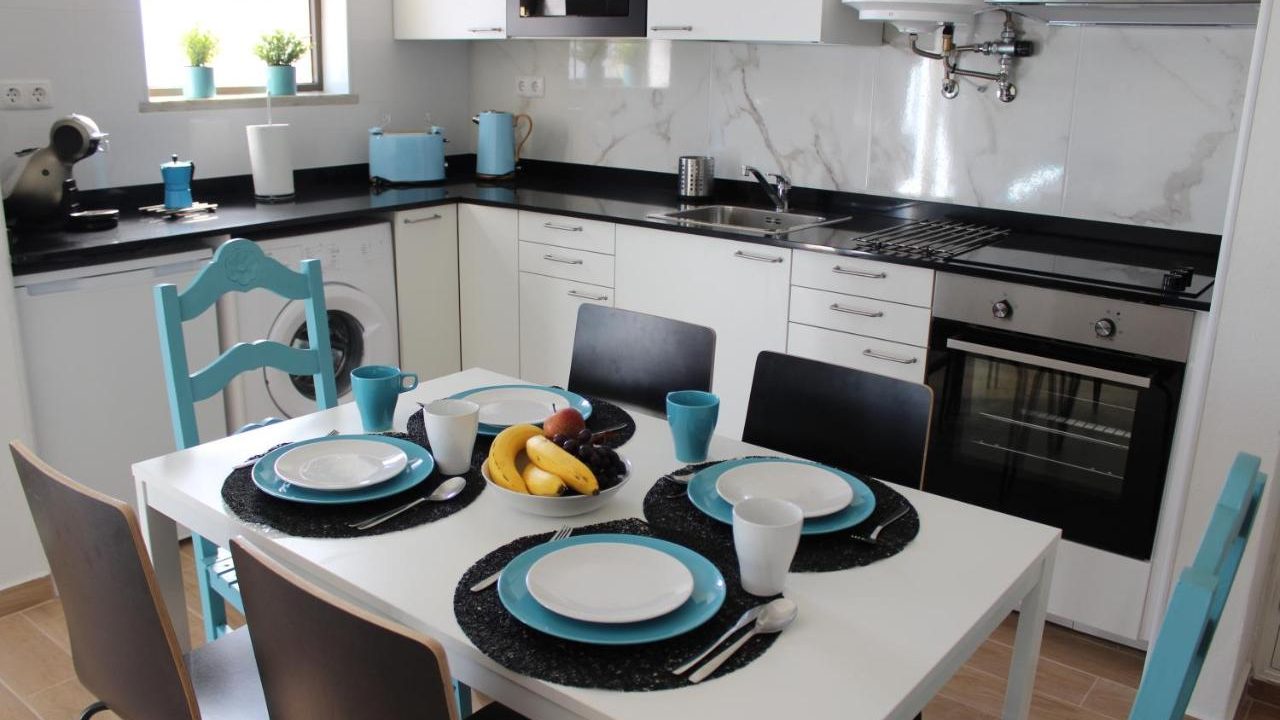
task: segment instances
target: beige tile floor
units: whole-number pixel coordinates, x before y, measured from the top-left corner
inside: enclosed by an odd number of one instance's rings
[[[72,720],[94,698],[76,681],[60,601],[53,600],[21,612],[0,618],[0,720]],[[1142,670],[1143,653],[1051,625],[1046,628],[1031,715],[1037,720],[1126,720]],[[1015,622],[1012,616],[983,644],[925,711],[926,720],[993,720],[999,717],[1012,649]],[[203,641],[189,545],[183,545],[189,630],[194,645]],[[1237,714],[1237,720],[1280,720],[1280,708],[1247,696]],[[102,713],[94,719],[119,720],[113,713]],[[232,610],[231,623],[237,626],[244,621]]]

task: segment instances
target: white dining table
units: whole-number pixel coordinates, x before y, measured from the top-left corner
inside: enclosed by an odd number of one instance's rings
[[[453,600],[458,579],[482,556],[520,536],[552,531],[567,521],[518,513],[489,488],[460,513],[407,530],[351,539],[297,538],[239,520],[225,506],[219,492],[232,466],[279,443],[320,436],[332,430],[361,432],[355,406],[344,405],[138,463],[133,467],[147,541],[167,606],[177,628],[187,623],[176,532],[178,523],[222,546],[237,535],[245,535],[291,567],[350,600],[436,638],[446,648],[453,677],[530,717],[656,720],[679,718],[842,718],[847,720],[909,718],[918,713],[1010,612],[1020,608],[1003,718],[1028,716],[1059,530],[906,487],[895,486],[919,511],[920,533],[901,553],[866,566],[835,572],[789,574],[785,594],[799,605],[798,619],[762,657],[734,672],[696,685],[664,691],[622,692],[557,685],[512,672],[484,655],[470,642],[455,618]],[[566,520],[574,526],[642,516],[642,499],[659,477],[683,465],[674,459],[671,437],[664,420],[633,412],[638,431],[619,451],[632,462],[632,477],[609,504],[592,513]],[[468,389],[518,380],[479,368],[428,381],[400,399],[394,427],[403,429],[418,403]],[[718,435],[711,444],[712,459],[735,458],[769,451]],[[727,626],[734,618],[716,618]]]

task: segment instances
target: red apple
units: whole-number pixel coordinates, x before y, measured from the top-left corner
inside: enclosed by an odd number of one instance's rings
[[[573,408],[565,408],[558,411],[546,419],[543,424],[543,430],[545,437],[552,439],[558,435],[565,435],[571,437],[578,435],[585,427],[585,421],[581,413]]]

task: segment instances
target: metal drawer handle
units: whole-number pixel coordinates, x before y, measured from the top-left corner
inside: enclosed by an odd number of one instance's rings
[[[903,358],[879,353],[871,349],[864,349],[862,355],[869,357],[889,361],[906,365],[913,364],[919,361],[917,357]]]
[[[660,32],[665,31],[676,31],[691,32],[694,28],[690,25],[658,25],[650,27],[651,31],[656,31]]]
[[[413,218],[404,218],[403,224],[409,225],[414,224],[442,219],[442,214],[433,214],[433,215],[421,218],[411,219]]]
[[[472,33],[493,32],[502,32],[504,28],[500,27],[481,27],[477,28],[468,28],[468,31]]]
[[[843,306],[837,303],[830,304],[830,309],[837,312],[856,315],[869,318],[878,318],[884,315],[884,311],[874,311],[855,308],[851,308]]]
[[[610,298],[606,295],[592,295],[576,290],[569,290],[567,295],[574,297],[580,298],[593,301],[602,302],[606,301]]]
[[[768,263],[780,263],[784,262],[784,258],[775,256],[758,255],[741,251],[737,251],[733,254],[739,258]]]
[[[584,230],[583,226],[577,226],[557,223],[548,221],[543,224],[543,227],[550,229],[572,232],[581,232]]]
[[[873,272],[848,268],[837,265],[832,268],[832,271],[838,274],[850,275],[860,277],[872,279],[885,279],[888,275],[884,272]]]
[[[571,265],[581,265],[585,263],[582,259],[572,258],[565,258],[550,254],[546,254],[542,256],[544,260]]]

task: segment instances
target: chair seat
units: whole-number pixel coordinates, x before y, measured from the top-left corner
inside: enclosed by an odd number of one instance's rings
[[[229,633],[194,650],[186,656],[188,667],[203,720],[253,720],[259,718],[266,720],[269,716],[252,648],[249,630],[244,628]]]
[[[470,715],[466,720],[529,720],[525,716],[497,702],[492,702]]]

